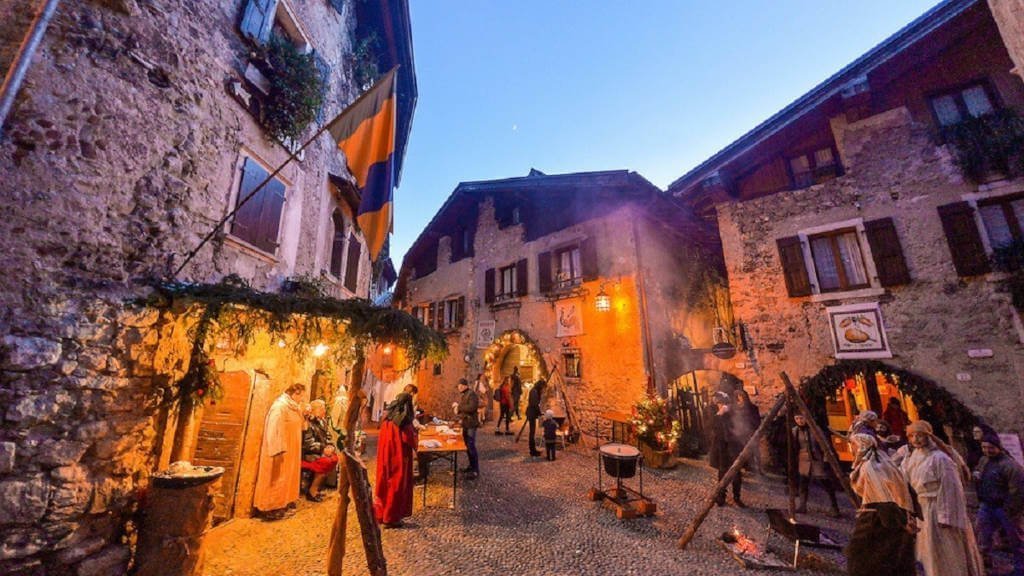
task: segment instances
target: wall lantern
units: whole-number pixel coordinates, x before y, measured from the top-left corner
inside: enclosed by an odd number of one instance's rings
[[[608,312],[611,308],[611,298],[605,291],[605,286],[608,284],[616,284],[619,282],[617,281],[602,281],[600,285],[598,293],[596,295],[594,300],[596,309],[600,312]]]
[[[313,352],[313,357],[321,357],[329,350],[328,346],[322,343],[319,343],[314,347]]]
[[[391,344],[386,344],[383,348],[383,352],[385,355],[389,355],[392,353],[393,349]]]

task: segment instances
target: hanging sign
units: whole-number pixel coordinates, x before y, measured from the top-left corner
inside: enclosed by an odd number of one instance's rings
[[[878,302],[831,307],[825,308],[834,345],[836,358],[864,359],[869,358],[892,358]]]

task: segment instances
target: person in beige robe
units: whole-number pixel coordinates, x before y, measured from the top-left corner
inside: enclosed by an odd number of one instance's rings
[[[954,452],[940,440],[933,436],[931,424],[918,420],[907,427],[908,438],[914,449],[900,465],[917,495],[922,515],[916,541],[916,558],[923,567],[926,576],[980,576],[984,574],[981,556],[967,511],[962,476],[966,467]]]
[[[254,506],[260,511],[265,513],[283,511],[289,504],[299,499],[302,435],[304,419],[300,402],[305,392],[305,385],[295,384],[286,389],[273,403],[267,415],[262,442],[254,499]]]

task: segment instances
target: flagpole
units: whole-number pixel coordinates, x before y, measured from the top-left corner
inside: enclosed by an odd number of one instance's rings
[[[241,207],[278,175],[285,167],[298,157],[313,141],[330,128],[334,120],[321,128],[299,148],[290,154],[288,158],[261,182],[247,195],[239,201],[233,210],[220,219],[216,225],[186,257],[184,261],[179,265],[171,275],[171,279],[175,279],[184,268],[198,253],[220,230],[227,221],[239,211]]]

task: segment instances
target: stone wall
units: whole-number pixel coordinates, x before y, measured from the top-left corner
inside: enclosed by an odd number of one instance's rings
[[[989,0],[988,4],[993,16],[997,23],[1004,43],[1014,64],[1014,72],[1024,79],[1024,0]]]
[[[447,415],[456,396],[456,383],[461,376],[471,379],[484,368],[484,350],[476,347],[474,339],[479,320],[495,320],[495,336],[516,328],[529,336],[543,355],[558,362],[561,371],[561,349],[568,344],[581,350],[583,377],[568,384],[568,392],[587,432],[592,432],[597,415],[608,410],[630,411],[632,404],[645,394],[648,373],[659,373],[659,385],[664,385],[665,375],[680,368],[676,362],[669,369],[671,343],[663,342],[674,329],[682,329],[688,322],[698,323],[699,313],[685,321],[688,310],[683,301],[684,286],[689,284],[688,269],[669,266],[681,252],[675,238],[661,238],[665,233],[645,219],[641,208],[628,204],[604,218],[587,221],[530,242],[524,242],[522,224],[499,229],[494,217],[493,202],[489,199],[481,204],[473,257],[450,263],[449,239],[441,238],[437,272],[409,281],[407,304],[415,306],[465,294],[467,305],[465,326],[448,335],[450,354],[437,377],[430,368],[417,372],[420,404],[430,411]],[[582,335],[563,338],[556,337],[555,303],[539,295],[537,254],[585,238],[595,239],[599,280],[582,283],[583,295],[566,300],[576,302],[582,318]],[[484,302],[484,276],[486,269],[507,266],[522,258],[528,259],[528,295],[519,299],[520,307],[492,307]],[[642,315],[637,260],[637,237],[646,258],[645,268],[658,279],[648,281],[648,306],[652,321],[654,371],[648,369],[643,346]],[[596,311],[594,298],[605,280],[604,290],[611,298],[611,311]],[[710,328],[704,325],[698,332],[710,334]]]
[[[123,572],[130,552],[120,539],[138,492],[166,453],[169,421],[158,407],[161,392],[187,368],[187,322],[174,314],[136,308],[130,302],[149,293],[143,282],[166,276],[229,209],[237,187],[239,160],[244,152],[273,167],[289,155],[280,144],[270,141],[247,111],[227,93],[227,83],[242,76],[249,52],[236,30],[243,1],[106,1],[63,2],[35,57],[0,144],[0,192],[10,207],[0,223],[7,274],[0,276],[0,339],[0,403],[3,419],[0,446],[0,573],[110,574]],[[275,258],[227,240],[210,242],[178,279],[214,282],[234,272],[261,289],[277,289],[283,277],[319,273],[327,259],[322,211],[333,209],[327,174],[344,174],[342,160],[327,137],[307,147],[304,159],[287,167],[281,175],[289,186],[280,248]],[[345,60],[354,24],[349,3],[341,14],[329,2],[294,0],[290,3],[312,45],[333,66],[325,118],[337,113],[355,94]],[[267,371],[273,379],[270,398],[294,379],[308,383],[312,367],[281,357]],[[367,294],[370,266],[363,262],[359,294]],[[2,49],[14,35],[4,28]],[[243,369],[254,370],[258,362],[250,357]]]
[[[1017,406],[1024,393],[1024,356],[1015,313],[995,277],[957,278],[936,208],[978,191],[978,187],[964,181],[947,147],[937,144],[928,126],[916,123],[902,107],[853,123],[833,122],[846,174],[840,178],[804,189],[718,206],[718,217],[729,276],[731,296],[737,320],[746,324],[753,348],[744,376],[775,392],[782,387],[777,375],[784,369],[795,382],[814,375],[833,361],[834,351],[825,313],[825,306],[879,301],[893,357],[882,361],[930,378],[1000,430],[1022,430]],[[884,217],[893,218],[912,280],[910,284],[893,287],[857,297],[788,297],[775,240],[809,228],[861,217],[865,221]],[[991,358],[970,358],[968,349],[991,349]]]

